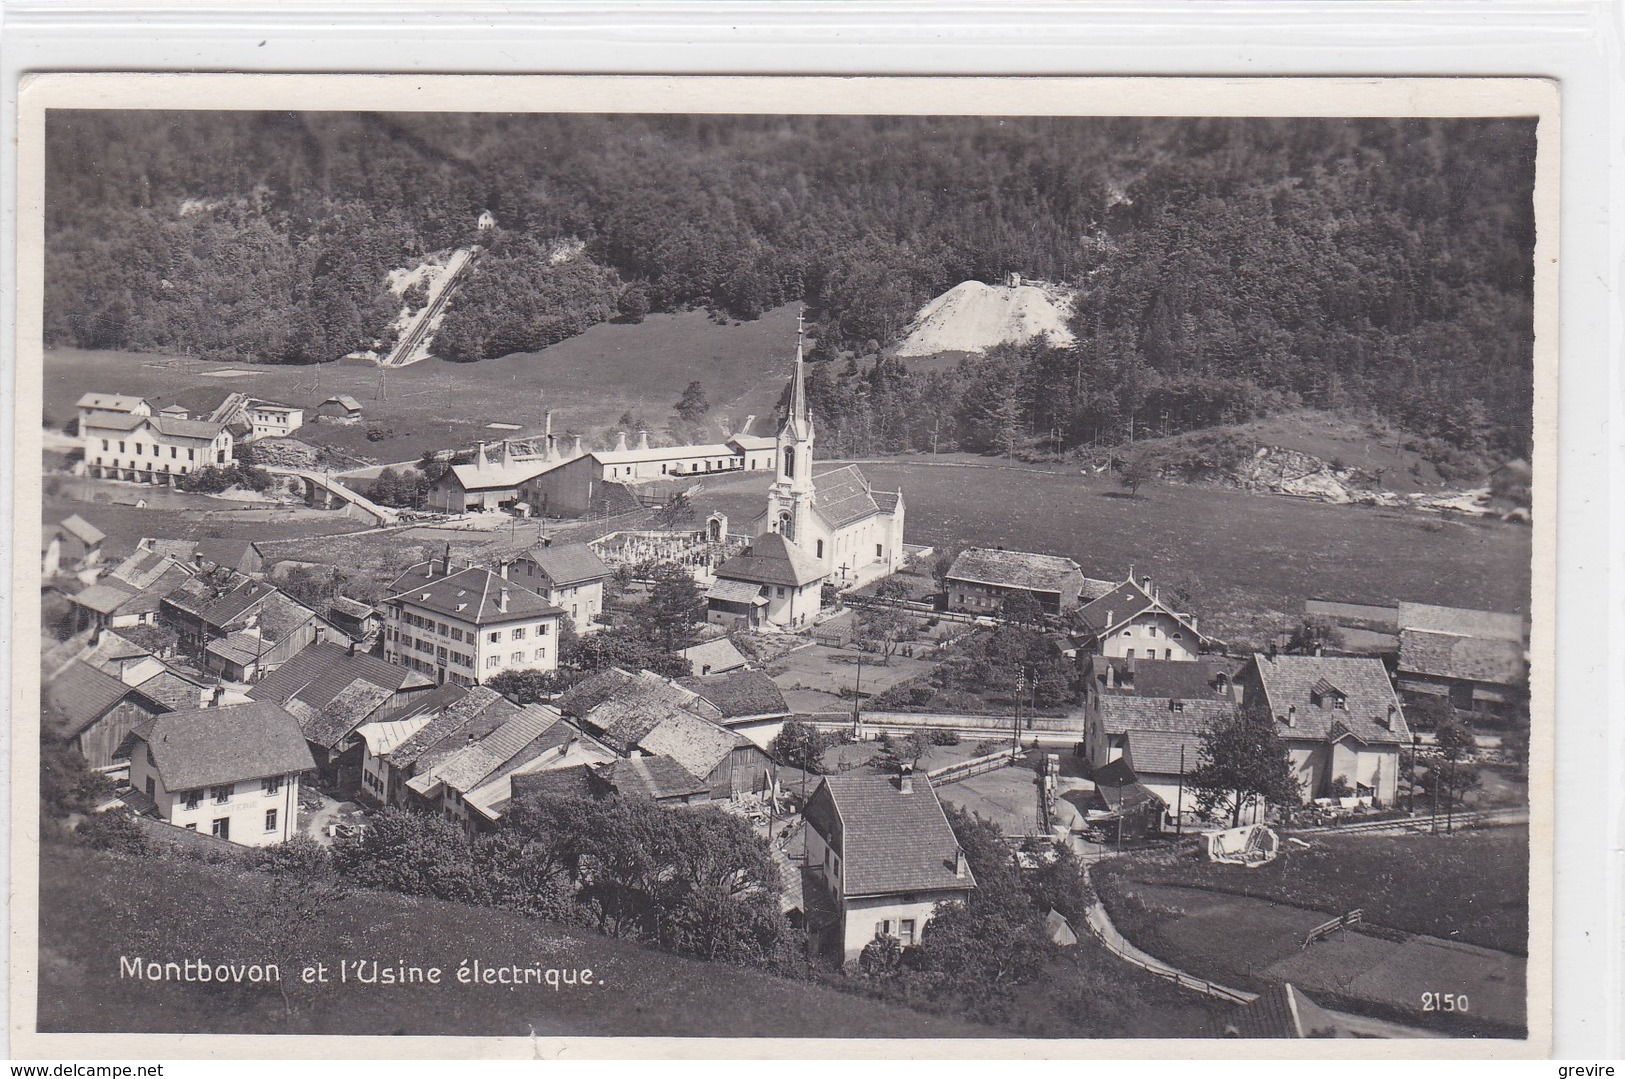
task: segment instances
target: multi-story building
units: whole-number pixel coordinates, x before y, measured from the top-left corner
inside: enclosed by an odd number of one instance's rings
[[[271,700],[244,704],[157,715],[131,731],[130,770],[131,796],[125,799],[145,813],[170,824],[248,846],[265,846],[285,842],[297,833],[299,776],[315,764],[295,718]]]
[[[594,618],[603,610],[603,585],[613,574],[596,552],[587,544],[539,545],[500,568],[505,579],[522,584],[568,614],[576,631],[585,632],[598,628]]]
[[[304,421],[304,408],[270,402],[255,402],[246,409],[246,416],[251,428],[248,438],[252,439],[286,437],[302,426]]]
[[[233,437],[226,425],[206,420],[192,420],[176,414],[149,415],[138,411],[113,411],[101,409],[84,409],[79,430],[84,441],[85,465],[88,474],[101,478],[167,484],[204,466],[228,464],[232,459]]]
[[[523,669],[553,670],[557,667],[559,629],[565,612],[539,595],[483,567],[452,568],[449,556],[413,567],[391,584],[390,597],[384,604],[384,658],[445,682],[468,686],[479,684],[504,670]]]

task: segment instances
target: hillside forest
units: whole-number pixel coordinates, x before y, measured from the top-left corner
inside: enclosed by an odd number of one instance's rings
[[[384,278],[432,253],[478,242],[486,250],[457,293],[436,339],[437,355],[464,361],[542,349],[599,322],[703,306],[720,319],[748,320],[789,301],[807,305],[815,363],[809,391],[830,454],[957,448],[986,452],[1102,446],[1240,422],[1288,409],[1369,410],[1436,446],[1492,459],[1527,454],[1531,437],[1534,120],[650,116],[76,111],[52,113],[48,125],[44,335],[47,346],[154,351],[241,362],[314,364],[379,344],[400,306]],[[1072,349],[1036,342],[925,362],[891,359],[887,351],[923,303],[966,279],[995,283],[1010,272],[1076,287]],[[476,230],[483,209],[497,227]]]

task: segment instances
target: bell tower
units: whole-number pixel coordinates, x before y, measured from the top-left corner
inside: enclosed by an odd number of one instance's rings
[[[814,431],[804,383],[804,316],[798,313],[797,346],[788,404],[784,420],[776,436],[776,475],[768,496],[767,529],[779,532],[792,542],[802,542],[804,522],[814,499],[812,472]]]

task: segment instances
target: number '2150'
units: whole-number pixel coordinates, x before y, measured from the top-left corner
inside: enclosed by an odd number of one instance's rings
[[[1432,992],[1423,992],[1422,997],[1422,1011],[1427,1012],[1467,1012],[1469,1008],[1469,1000],[1465,994],[1456,994]]]

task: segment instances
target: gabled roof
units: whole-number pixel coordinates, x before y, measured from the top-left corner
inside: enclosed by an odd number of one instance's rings
[[[209,642],[205,652],[241,666],[253,663],[274,645],[275,641],[258,635],[241,632],[234,632],[225,637]]]
[[[856,465],[847,465],[816,476],[813,481],[814,491],[813,510],[833,529],[838,529],[882,512],[866,478]]]
[[[102,542],[106,538],[104,532],[92,525],[77,514],[73,514],[59,523],[57,527],[87,546],[93,546]]]
[[[1132,767],[1141,776],[1154,775],[1175,776],[1180,774],[1183,761],[1183,770],[1188,771],[1198,766],[1202,747],[1202,740],[1198,732],[1130,729],[1125,735],[1125,758],[1132,760]]]
[[[377,612],[372,606],[357,600],[344,596],[336,596],[329,602],[329,612],[356,620],[362,620],[376,616]]]
[[[206,538],[196,541],[193,556],[207,562],[232,568],[239,568],[247,555],[251,552],[263,563],[264,553],[255,541],[241,538]]]
[[[808,824],[835,842],[843,860],[841,883],[843,894],[848,897],[974,889],[974,876],[956,874],[960,848],[930,781],[922,774],[914,774],[911,792],[904,793],[896,776],[848,774],[825,777],[807,809]]]
[[[1526,680],[1528,671],[1522,641],[1458,636],[1452,634],[1406,629],[1400,633],[1399,671],[1504,686],[1522,685]]]
[[[704,599],[722,602],[741,603],[753,603],[761,598],[762,583],[752,580],[732,580],[725,578],[717,578],[706,591]]]
[[[110,578],[86,588],[71,597],[71,603],[104,615],[112,615],[138,595],[138,590],[125,584],[116,578]]]
[[[592,798],[597,796],[597,790],[593,782],[592,766],[587,763],[569,767],[514,774],[511,779],[511,796],[514,801],[536,798]]]
[[[787,540],[782,534],[770,532],[756,537],[745,551],[730,558],[717,571],[717,578],[773,585],[799,586],[821,581],[829,575],[818,561]]]
[[[276,592],[274,586],[242,576],[230,571],[220,570],[213,574],[191,578],[164,598],[164,603],[185,614],[192,615],[208,626],[222,628],[240,618]]]
[[[700,674],[721,675],[747,666],[747,659],[729,637],[721,637],[714,640],[695,645],[678,651],[679,655],[689,660],[694,670]],[[749,586],[749,582],[732,582],[739,585]]]
[[[603,742],[618,753],[630,753],[661,722],[678,713],[689,711],[711,720],[720,719],[720,713],[691,690],[650,672],[633,675],[611,668],[574,687],[559,700],[559,707],[567,714],[579,717],[589,728],[599,733]]]
[[[657,800],[692,796],[705,793],[708,789],[703,781],[693,775],[674,759],[664,756],[641,756],[621,759],[593,768],[593,773],[625,797],[645,797]]]
[[[348,394],[338,394],[327,398],[319,404],[324,405],[335,402],[350,411],[362,411],[362,405],[356,398]]]
[[[1120,757],[1095,770],[1092,777],[1098,797],[1109,811],[1120,814],[1129,813],[1149,804],[1164,804],[1163,800],[1141,782],[1138,775],[1126,759]]]
[[[999,587],[1060,594],[1063,599],[1075,599],[1081,584],[1081,567],[1071,558],[1018,551],[981,548],[968,548],[956,557],[946,576],[950,580],[962,580]]]
[[[760,672],[739,670],[729,673],[690,677],[679,679],[680,684],[698,694],[716,708],[724,720],[767,715],[789,715],[789,708],[782,693],[772,679]]]
[[[149,746],[159,775],[168,790],[178,791],[306,771],[316,766],[296,720],[273,702],[257,701],[243,704],[160,715],[142,723],[132,732]]]
[[[1273,986],[1251,1002],[1212,1018],[1201,1033],[1203,1037],[1252,1039],[1279,1038],[1295,1039],[1353,1037],[1340,1021],[1288,982]]]
[[[506,580],[484,567],[471,567],[444,574],[435,569],[436,562],[422,563],[398,577],[391,587],[391,601],[396,600],[464,622],[479,625],[562,615],[563,611],[529,589]],[[502,610],[504,592],[506,592],[506,610]]]
[[[1246,667],[1246,660],[1223,656],[1204,655],[1188,661],[1139,658],[1129,659],[1094,655],[1089,657],[1089,672],[1101,694],[1187,699],[1224,696]],[[1108,666],[1113,669],[1112,687],[1105,684]]]
[[[1161,603],[1132,581],[1124,581],[1114,586],[1109,592],[1083,605],[1077,612],[1078,621],[1097,635],[1109,632],[1143,614],[1152,611],[1168,614],[1178,620],[1199,640],[1207,640],[1193,626],[1188,615],[1176,612]]]
[[[582,542],[552,546],[534,546],[527,552],[527,556],[556,588],[606,579],[613,574],[594,549]]]
[[[197,544],[193,541],[142,538],[139,542],[138,549],[110,571],[109,576],[118,578],[138,588],[147,588],[175,568],[186,569],[193,561]]]
[[[503,720],[519,711],[519,707],[495,691],[483,686],[469,687],[465,694],[439,711],[429,723],[390,752],[389,761],[393,767],[409,767],[429,757],[438,758],[446,750],[448,742],[459,739],[465,744],[469,737],[477,738],[500,724]]]
[[[514,488],[558,467],[567,462],[540,458],[511,459],[505,466],[500,460],[488,460],[482,465],[473,462],[453,465],[447,471],[464,490],[471,491]]]
[[[324,707],[357,678],[387,690],[389,696],[401,690],[426,689],[434,684],[422,674],[358,649],[352,653],[349,649],[326,641],[310,643],[247,691],[252,699],[284,701],[294,696],[318,708]]]
[[[158,415],[151,418],[149,422],[157,432],[167,438],[207,442],[211,442],[225,430],[225,425],[205,420],[182,419],[171,416]]]
[[[331,750],[341,744],[391,696],[391,690],[359,677],[353,680],[322,706],[309,703],[297,696],[287,701],[284,708],[299,721],[300,729],[309,743]]]
[[[589,455],[602,464],[627,464],[698,457],[724,457],[733,455],[733,449],[724,443],[711,444],[681,445],[658,447],[603,450],[590,451]]]
[[[1403,602],[1398,605],[1398,623],[1400,630],[1415,630],[1521,643],[1527,639],[1528,632],[1526,616],[1520,614],[1486,611]]]
[[[383,757],[430,722],[428,716],[417,716],[408,719],[389,721],[370,721],[357,728],[355,732],[365,743],[368,752],[374,756]]]
[[[685,711],[678,711],[664,718],[639,740],[638,747],[649,755],[670,757],[695,777],[706,778],[737,746],[750,744],[744,737]]]
[[[196,709],[200,706],[203,685],[168,667],[137,686],[142,695],[175,711]]]
[[[1234,715],[1237,707],[1231,700],[1208,697],[1198,698],[1156,698],[1107,694],[1098,701],[1098,712],[1105,734],[1116,735],[1132,730],[1173,732],[1194,734]]]
[[[1401,744],[1410,742],[1410,733],[1383,661],[1372,657],[1303,656],[1254,654],[1253,663],[1267,705],[1278,722],[1278,733],[1289,740],[1330,738],[1333,723],[1338,721],[1367,744]],[[1336,708],[1332,697],[1320,698],[1324,703],[1314,704],[1316,686],[1324,680],[1342,691],[1344,707]],[[1290,713],[1292,723],[1285,727]],[[1392,728],[1387,724],[1392,714]]]
[[[76,403],[76,408],[87,409],[126,412],[143,404],[145,399],[132,395],[87,392],[80,397]]]
[[[740,451],[745,452],[776,449],[777,441],[774,436],[766,436],[743,434],[735,434],[728,439],[728,444]]]
[[[432,790],[435,784],[466,794],[505,769],[509,770],[527,762],[551,746],[542,740],[553,727],[564,726],[563,737],[553,744],[560,744],[572,733],[555,709],[531,704],[519,710],[477,741],[458,750],[412,780],[408,785],[422,792]]]
[[[72,738],[106,714],[125,698],[133,695],[145,699],[135,688],[127,685],[119,679],[81,662],[74,662],[64,669],[44,687],[42,717],[44,727],[55,737],[63,739]],[[149,711],[162,711],[162,706],[151,705]]]

